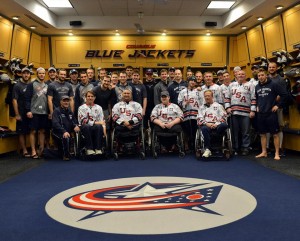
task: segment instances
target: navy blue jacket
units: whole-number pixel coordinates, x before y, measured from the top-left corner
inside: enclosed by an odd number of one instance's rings
[[[70,132],[68,133],[74,132],[74,128],[78,125],[78,122],[74,115],[74,114],[69,108],[65,109],[60,107],[57,107],[53,112],[52,118],[52,122],[53,134],[58,136],[62,136],[65,132]]]
[[[268,113],[272,112],[272,107],[276,105],[280,108],[282,108],[285,104],[288,96],[287,95],[287,91],[283,89],[280,85],[268,78],[266,82],[264,84],[258,83],[255,88],[256,100],[259,113]],[[277,95],[278,96],[280,96],[280,101],[276,102]]]

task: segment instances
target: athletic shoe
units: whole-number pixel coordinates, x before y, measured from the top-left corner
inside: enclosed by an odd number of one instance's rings
[[[87,149],[86,151],[86,155],[95,155],[95,151],[90,149]]]
[[[204,157],[209,158],[207,157],[211,156],[211,151],[209,149],[205,149],[204,153],[203,153],[202,157]]]
[[[96,155],[101,155],[102,154],[102,150],[98,149],[96,149],[95,152]]]
[[[249,151],[247,149],[243,149],[245,150],[242,150],[241,155],[244,156],[248,156],[249,155]]]

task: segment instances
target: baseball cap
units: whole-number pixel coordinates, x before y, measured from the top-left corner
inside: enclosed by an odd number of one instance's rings
[[[161,97],[164,96],[168,96],[169,98],[169,92],[167,91],[162,91],[161,93]]]
[[[241,69],[241,67],[237,66],[235,67],[234,67],[233,71],[240,71]]]
[[[261,68],[257,65],[253,65],[251,68],[251,70],[256,69],[257,69]]]
[[[197,81],[196,77],[195,76],[191,76],[190,78],[189,76],[187,80],[190,81]]]
[[[173,71],[174,72],[175,71],[175,67],[171,67],[170,66],[169,71]]]
[[[62,95],[64,96],[61,96],[60,100],[65,100],[66,99],[70,100],[70,97],[66,95]]]
[[[222,70],[218,70],[217,73],[217,75],[223,75],[224,71]]]
[[[28,72],[30,73],[31,72],[29,68],[25,67],[24,67],[21,72],[22,72],[22,73],[27,71]]]
[[[50,67],[48,70],[48,72],[52,71],[56,72],[56,69],[54,67]]]
[[[151,69],[147,69],[146,72],[146,74],[153,74],[153,70]]]
[[[72,74],[77,73],[78,75],[78,71],[75,69],[71,69],[73,70],[70,70],[69,74],[71,75]]]

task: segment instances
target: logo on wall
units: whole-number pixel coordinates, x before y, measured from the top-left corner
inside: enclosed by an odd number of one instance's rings
[[[124,234],[163,234],[178,233],[202,230],[227,224],[238,220],[250,214],[256,208],[256,200],[252,195],[245,191],[236,187],[223,183],[207,180],[190,178],[172,177],[136,177],[95,182],[73,188],[60,193],[50,199],[46,205],[46,211],[50,217],[64,224],[82,229],[101,232]]]

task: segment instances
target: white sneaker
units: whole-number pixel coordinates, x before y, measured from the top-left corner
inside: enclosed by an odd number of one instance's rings
[[[95,152],[96,155],[102,155],[102,150],[98,149],[96,149]]]
[[[87,149],[86,151],[86,155],[95,155],[95,151],[90,149]]]
[[[202,157],[206,157],[206,158],[210,156],[211,156],[211,151],[209,149],[205,149],[204,153],[203,153]]]

